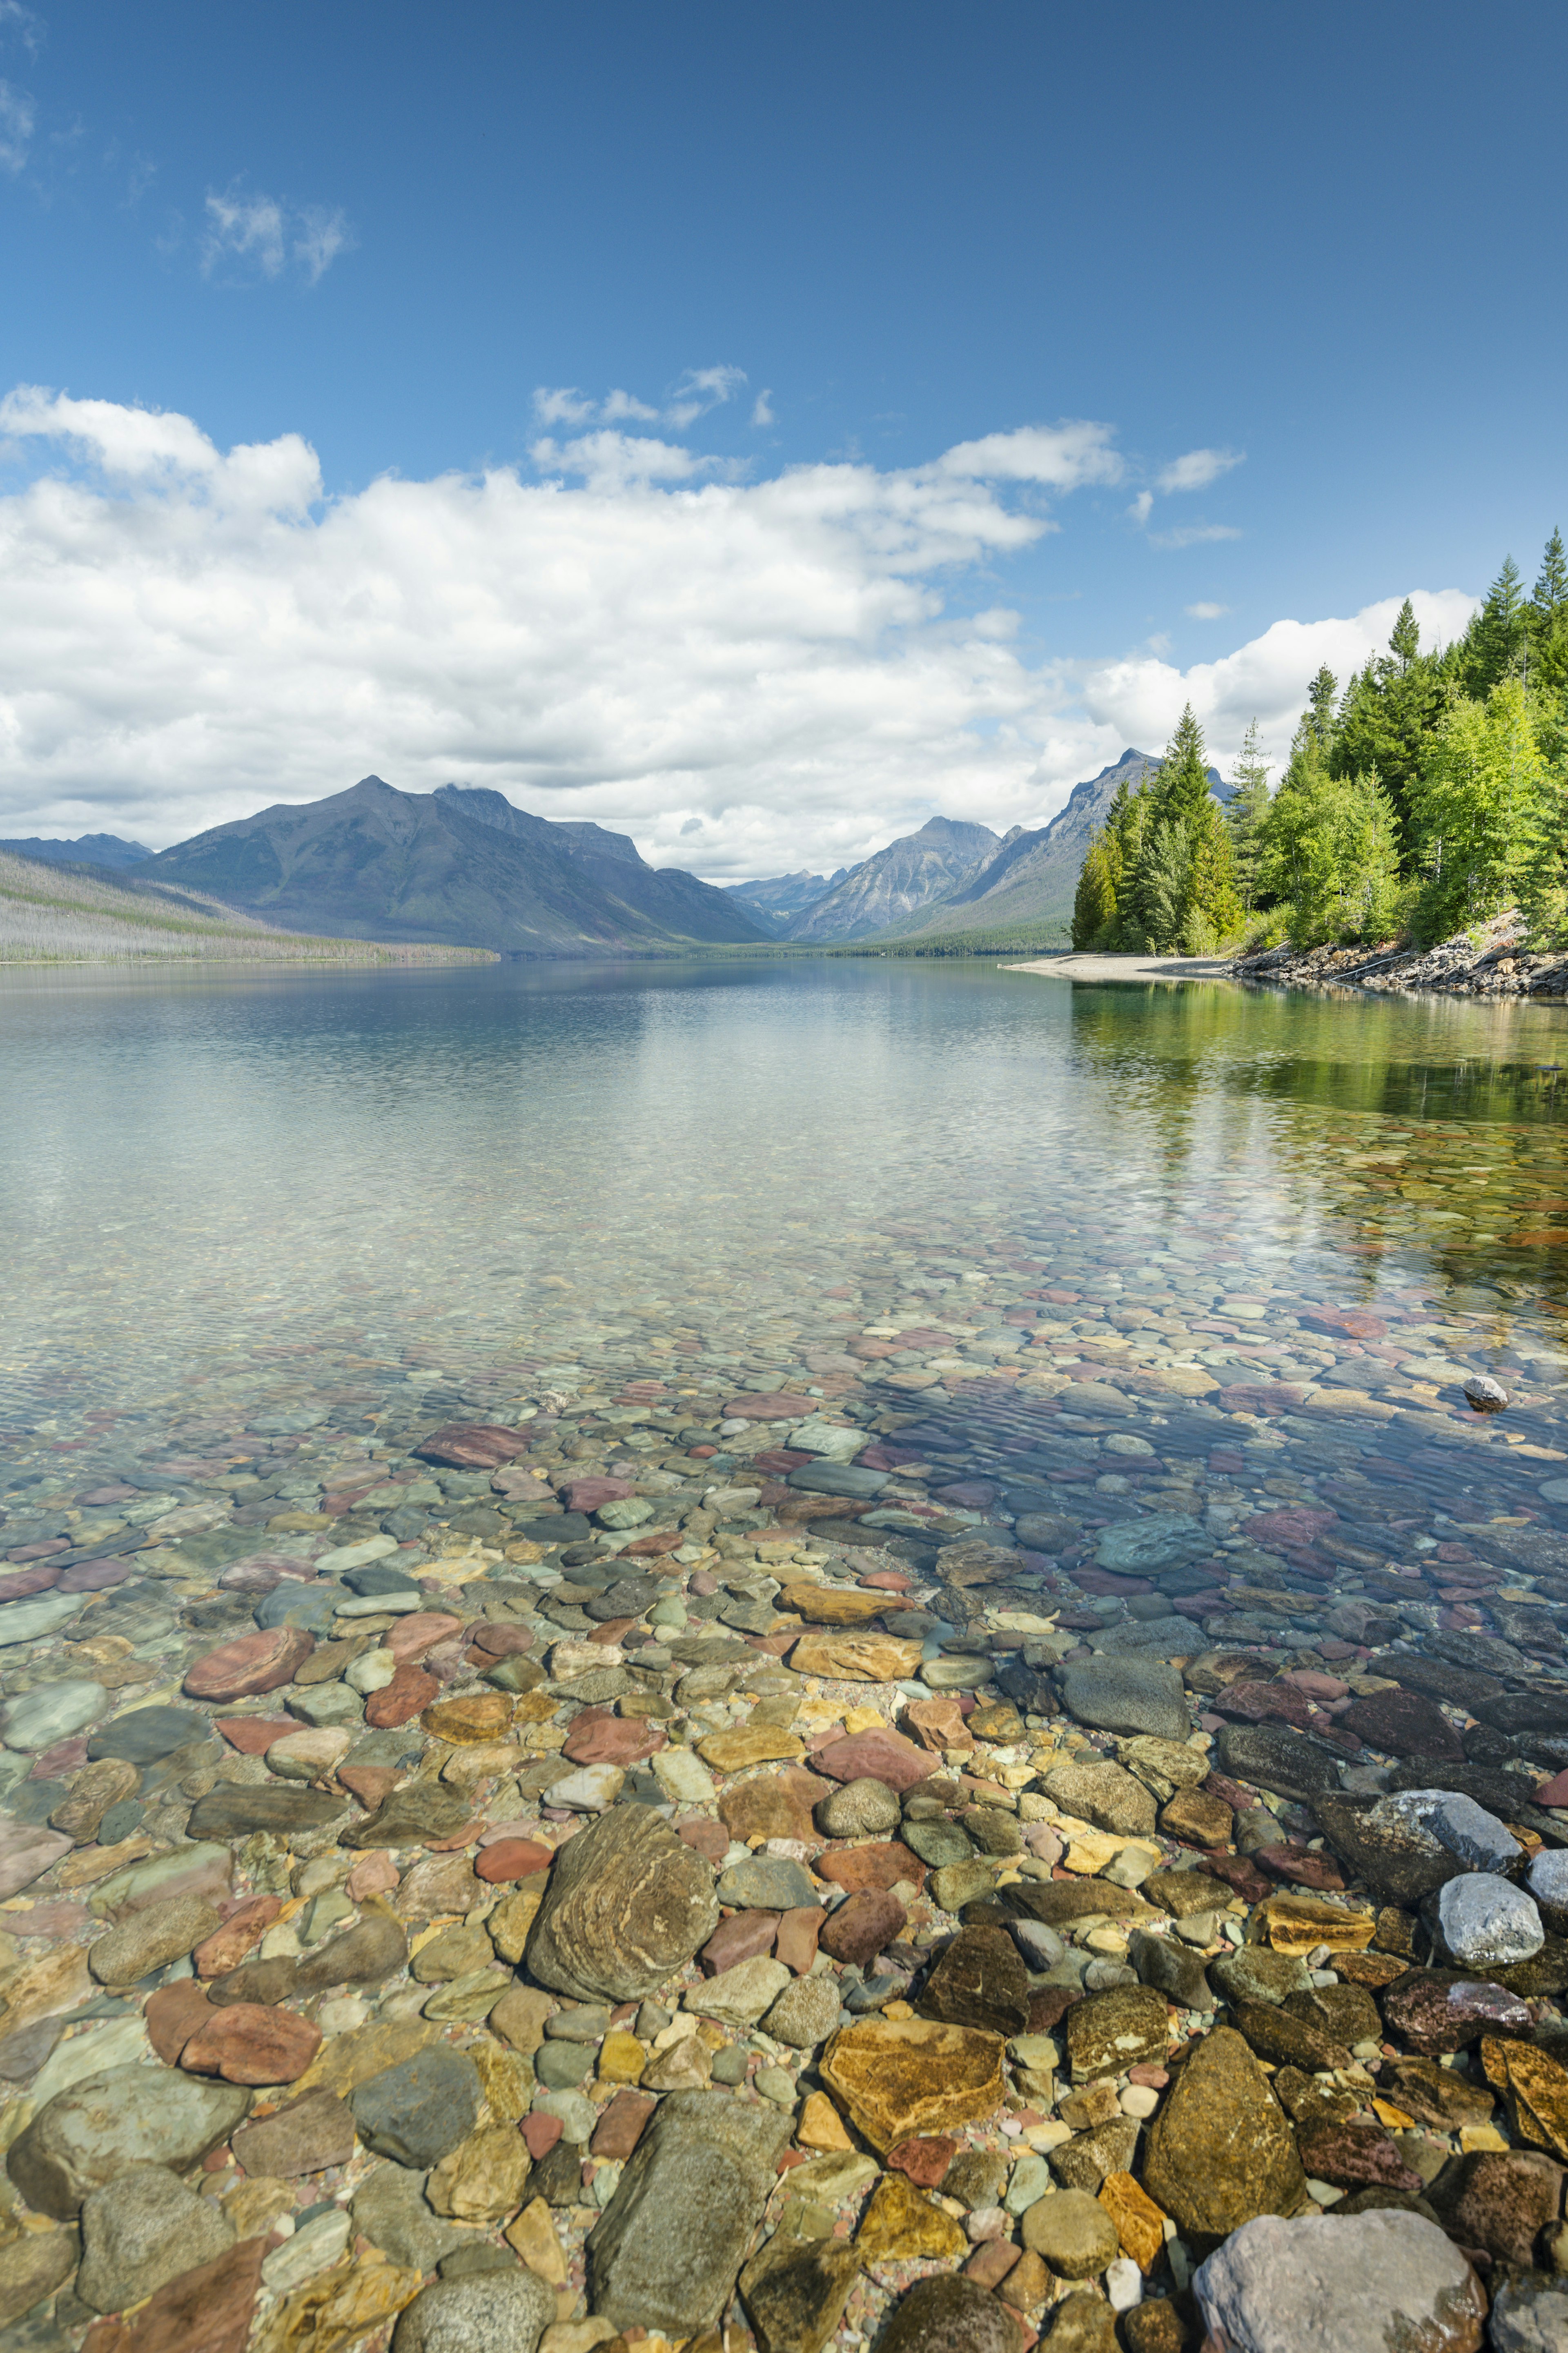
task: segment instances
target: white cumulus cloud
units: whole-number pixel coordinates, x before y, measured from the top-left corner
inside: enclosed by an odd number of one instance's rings
[[[353,494],[325,498],[315,453],[298,434],[222,451],[191,418],[21,386],[0,404],[0,430],[17,485],[0,499],[0,835],[111,830],[162,844],[274,803],[317,799],[374,770],[401,788],[425,792],[448,780],[493,786],[543,816],[595,819],[630,831],[654,862],[689,864],[717,879],[845,864],[942,812],[1005,827],[1044,823],[1073,784],[1131,744],[1158,751],[1190,696],[1223,765],[1255,712],[1278,759],[1320,661],[1342,672],[1388,638],[1397,596],[1344,621],[1283,622],[1221,660],[1183,671],[1152,649],[1091,668],[1028,659],[1011,609],[953,610],[950,584],[982,578],[1052,528],[1042,500],[1118,477],[1110,429],[1084,423],[988,435],[908,470],[847,461],[795,466],[765,480],[727,478],[677,440],[613,430],[578,394],[555,393],[531,473],[510,467],[421,480],[384,478]],[[1473,600],[1453,592],[1414,599],[1426,636],[1460,628]]]
[[[1167,495],[1205,489],[1220,476],[1245,462],[1245,454],[1226,449],[1198,448],[1186,453],[1165,467],[1156,478],[1156,488]]]

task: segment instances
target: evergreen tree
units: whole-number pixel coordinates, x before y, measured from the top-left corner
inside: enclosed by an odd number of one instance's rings
[[[1331,774],[1342,777],[1375,773],[1393,803],[1405,863],[1414,864],[1413,832],[1409,799],[1411,783],[1427,750],[1443,705],[1444,681],[1442,661],[1420,651],[1419,632],[1409,599],[1405,599],[1391,634],[1388,655],[1373,658],[1352,680],[1346,691],[1328,765]]]
[[[1093,833],[1079,880],[1072,914],[1070,934],[1073,949],[1080,951],[1101,947],[1115,930],[1119,907],[1112,878],[1112,858],[1104,828]]]
[[[1194,815],[1209,794],[1206,754],[1202,733],[1189,702],[1170,742],[1153,784],[1155,815],[1168,822]]]
[[[1286,906],[1289,938],[1299,949],[1332,942],[1376,941],[1387,935],[1398,920],[1400,902],[1396,819],[1391,801],[1373,772],[1351,777],[1335,776],[1325,761],[1309,712],[1298,730],[1290,763],[1261,829],[1260,878],[1266,889]]]
[[[1240,929],[1244,911],[1237,885],[1237,868],[1230,833],[1218,804],[1207,794],[1202,805],[1186,822],[1187,871],[1180,918],[1179,941],[1184,953],[1195,955],[1211,954]]]
[[[1309,686],[1309,710],[1302,723],[1310,726],[1320,747],[1325,754],[1331,750],[1337,729],[1335,701],[1338,690],[1335,676],[1326,664],[1321,667]]]
[[[1531,648],[1530,676],[1532,684],[1558,696],[1568,691],[1568,559],[1560,530],[1554,530],[1546,548],[1527,615]]]
[[[1224,812],[1232,844],[1237,892],[1243,910],[1249,913],[1257,902],[1258,883],[1259,829],[1269,805],[1268,765],[1261,758],[1258,723],[1255,717],[1250,723],[1232,771],[1233,795]]]
[[[1521,680],[1504,677],[1484,701],[1462,696],[1445,713],[1413,795],[1426,878],[1417,918],[1425,936],[1438,939],[1491,917],[1513,902],[1527,884],[1542,889],[1545,848],[1561,830],[1561,807],[1537,738],[1538,715]]]
[[[1404,675],[1419,653],[1419,629],[1410,599],[1406,597],[1403,604],[1389,641],[1391,651],[1398,666],[1399,675]]]
[[[1479,612],[1473,617],[1458,650],[1458,679],[1464,694],[1482,702],[1499,682],[1521,670],[1528,644],[1528,616],[1518,567],[1510,555],[1491,586]]]
[[[1154,812],[1147,828],[1128,896],[1138,935],[1135,945],[1147,953],[1170,954],[1181,949],[1191,859],[1188,819],[1180,815],[1168,818]]]

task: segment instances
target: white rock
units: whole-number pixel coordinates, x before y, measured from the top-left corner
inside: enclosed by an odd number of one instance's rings
[[[1544,1930],[1533,1898],[1509,1881],[1490,1873],[1477,1873],[1448,1881],[1438,1895],[1438,1918],[1444,1940],[1455,1958],[1464,1966],[1505,1966],[1529,1959],[1544,1944]]]
[[[297,2231],[264,2259],[260,2271],[264,2286],[277,2294],[289,2294],[337,2261],[346,2249],[352,2225],[348,2209],[342,2209],[321,2215]]]
[[[824,1460],[843,1462],[853,1461],[869,1441],[869,1433],[862,1429],[830,1422],[819,1416],[813,1416],[792,1428],[787,1434],[786,1445],[792,1450],[811,1454]]]
[[[792,1972],[783,1964],[763,1956],[741,1963],[685,1993],[683,2005],[686,2012],[736,2026],[753,2026],[791,1980]],[[552,1788],[550,1795],[555,1800],[558,1789]]]
[[[1483,1872],[1502,1872],[1520,1856],[1521,1850],[1500,1820],[1469,1797],[1449,1791],[1426,1817],[1426,1827],[1455,1856]]]
[[[1477,2344],[1485,2310],[1483,2293],[1464,2257],[1436,2225],[1412,2212],[1376,2210],[1352,2217],[1310,2216],[1292,2221],[1263,2216],[1240,2227],[1195,2272],[1192,2283],[1211,2337],[1235,2353],[1386,2353],[1391,2344]]]
[[[675,1802],[687,1805],[702,1805],[712,1802],[716,1794],[715,1786],[706,1766],[692,1750],[682,1747],[671,1747],[657,1752],[649,1761],[652,1771],[668,1798]]]
[[[398,1548],[397,1539],[384,1534],[378,1534],[349,1546],[336,1547],[319,1556],[314,1565],[317,1574],[331,1577],[379,1560]]]
[[[1533,1859],[1527,1874],[1527,1883],[1533,1895],[1541,1901],[1556,1907],[1568,1906],[1568,1849],[1543,1849]]]
[[[615,1802],[626,1779],[623,1769],[609,1764],[593,1764],[579,1768],[550,1788],[549,1804],[584,1812],[603,1812]]]
[[[373,1616],[410,1614],[425,1608],[426,1600],[423,1594],[412,1587],[405,1589],[358,1597],[340,1604],[334,1611],[334,1618],[346,1620]]]
[[[342,1680],[363,1697],[386,1686],[395,1678],[398,1662],[394,1653],[388,1649],[380,1648],[363,1654],[350,1664]]]
[[[1123,2255],[1112,2261],[1107,2268],[1105,2275],[1107,2296],[1112,2310],[1120,2314],[1135,2308],[1142,2301],[1142,2278],[1138,2263]]]

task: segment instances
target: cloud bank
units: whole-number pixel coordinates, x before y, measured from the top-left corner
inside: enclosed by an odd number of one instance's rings
[[[1190,696],[1222,761],[1256,713],[1278,758],[1321,661],[1342,673],[1388,638],[1397,596],[1342,620],[1283,621],[1225,659],[1184,671],[1150,655],[1089,668],[1023,660],[1007,608],[955,614],[950,590],[1054,529],[1045,503],[1122,477],[1110,427],[1089,421],[984,436],[909,470],[844,461],[795,467],[765,480],[718,480],[680,443],[618,431],[604,402],[556,407],[542,423],[592,428],[535,444],[535,469],[378,482],[328,500],[314,451],[298,434],[220,451],[191,418],[22,387],[0,403],[0,436],[19,484],[0,503],[0,835],[120,831],[161,845],[275,802],[316,799],[374,770],[406,790],[453,780],[493,786],[542,816],[598,819],[630,831],[654,862],[689,864],[717,880],[847,862],[942,811],[1005,827],[1045,822],[1072,785],[1132,744],[1157,750]],[[1449,591],[1414,599],[1425,632],[1452,636],[1473,601]],[[716,394],[718,370],[686,378],[662,411]]]

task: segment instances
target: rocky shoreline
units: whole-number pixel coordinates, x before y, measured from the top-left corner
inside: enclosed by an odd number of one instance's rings
[[[156,1443],[74,1493],[30,1470],[5,1493],[0,1614],[5,1788],[0,1823],[0,2323],[16,2353],[395,2352],[584,2353],[597,2345],[931,2353],[1142,2353],[1300,2345],[1531,2348],[1568,2342],[1568,1678],[1561,1631],[1568,1571],[1553,1401],[1522,1395],[1508,1409],[1536,1483],[1502,1513],[1475,1504],[1470,1445],[1496,1434],[1456,1397],[1393,1405],[1364,1392],[1068,1359],[1040,1374],[880,1371],[947,1336],[913,1329],[849,1344],[866,1384],[833,1398],[745,1389],[695,1402],[651,1378],[601,1397],[540,1387],[441,1427],[319,1409],[259,1414],[201,1457]],[[1378,1319],[1316,1309],[1309,1319],[1353,1354],[1386,1345]],[[1376,1453],[1403,1416],[1420,1442],[1406,1460]],[[1279,1475],[1288,1441],[1319,1462],[1311,1482]]]
[[[1302,988],[1350,987],[1384,993],[1437,992],[1491,997],[1529,997],[1548,1001],[1568,999],[1568,955],[1556,952],[1533,952],[1521,948],[1518,919],[1504,917],[1469,934],[1462,934],[1430,949],[1382,945],[1375,948],[1323,946],[1299,952],[1288,944],[1234,958],[1227,969],[1237,979]]]

